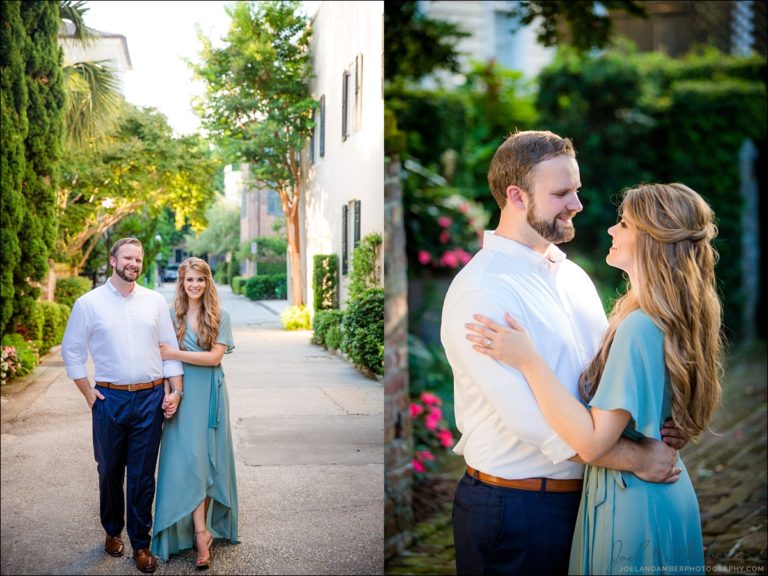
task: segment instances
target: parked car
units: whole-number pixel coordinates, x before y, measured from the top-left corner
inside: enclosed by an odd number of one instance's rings
[[[163,282],[175,282],[178,277],[178,264],[168,264],[163,270]]]

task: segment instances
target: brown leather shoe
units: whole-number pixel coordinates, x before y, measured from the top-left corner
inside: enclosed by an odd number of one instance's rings
[[[124,544],[120,536],[113,536],[107,535],[104,548],[105,552],[114,557],[119,557],[123,556],[124,552]]]
[[[133,551],[133,557],[136,563],[136,567],[141,571],[145,573],[153,573],[157,568],[157,558],[150,553],[149,549],[141,549]]]

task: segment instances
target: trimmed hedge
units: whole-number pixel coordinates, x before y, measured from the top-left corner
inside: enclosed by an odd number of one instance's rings
[[[315,312],[312,327],[314,331],[312,342],[321,346],[327,349],[339,349],[341,342],[341,327],[345,312],[341,310],[323,310]]]
[[[66,305],[71,309],[78,298],[91,290],[93,286],[92,281],[88,278],[76,276],[75,277],[63,278],[57,279],[56,284],[54,298],[57,303]]]
[[[383,375],[384,353],[384,305],[385,297],[383,288],[372,288],[362,292],[358,298],[350,302],[342,322],[342,329],[343,337],[341,345],[343,351],[357,367],[377,375]]]
[[[238,294],[244,294],[247,278],[240,276],[233,277],[231,286],[233,293]]]
[[[252,300],[264,300],[283,299],[287,291],[287,274],[271,275],[255,276],[248,278],[245,284],[245,295]]]

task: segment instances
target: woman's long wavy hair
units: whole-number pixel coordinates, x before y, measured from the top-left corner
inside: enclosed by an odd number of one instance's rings
[[[625,192],[618,212],[636,224],[637,234],[635,248],[635,284],[629,284],[626,292],[614,305],[609,317],[609,325],[598,354],[580,377],[580,393],[585,400],[591,398],[597,389],[617,328],[627,315],[638,308],[648,314],[664,333],[664,357],[671,385],[671,405],[673,422],[688,438],[693,439],[704,429],[720,403],[722,367],[720,360],[723,344],[721,329],[722,309],[716,290],[714,267],[718,256],[712,244],[717,232],[713,211],[700,195],[682,183],[666,184],[642,184]]]
[[[204,260],[194,257],[190,257],[183,261],[178,268],[178,277],[176,287],[176,297],[174,303],[174,307],[176,322],[176,333],[180,348],[182,349],[187,327],[187,316],[189,308],[189,299],[184,289],[185,277],[192,271],[200,273],[205,277],[205,288],[201,301],[201,308],[198,314],[197,344],[204,350],[211,350],[216,342],[221,314],[220,302],[216,288],[210,268]]]

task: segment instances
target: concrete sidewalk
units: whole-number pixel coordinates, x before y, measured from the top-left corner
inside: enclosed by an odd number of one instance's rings
[[[283,301],[257,303],[232,294],[227,287],[219,287],[222,303],[232,317],[236,349],[223,360],[230,396],[240,504],[240,545],[215,542],[211,574],[382,574],[383,566],[383,384],[368,379],[340,359],[309,343],[310,331],[283,332],[277,314],[288,305]],[[92,448],[91,423],[86,403],[66,374],[58,351],[51,352],[33,374],[2,388],[1,474],[2,478],[2,574],[137,574],[126,537],[126,556],[115,559],[103,553],[104,534],[98,518],[98,480]],[[188,551],[159,566],[157,574],[195,574],[194,553]],[[158,289],[168,298],[172,297],[171,285]]]

